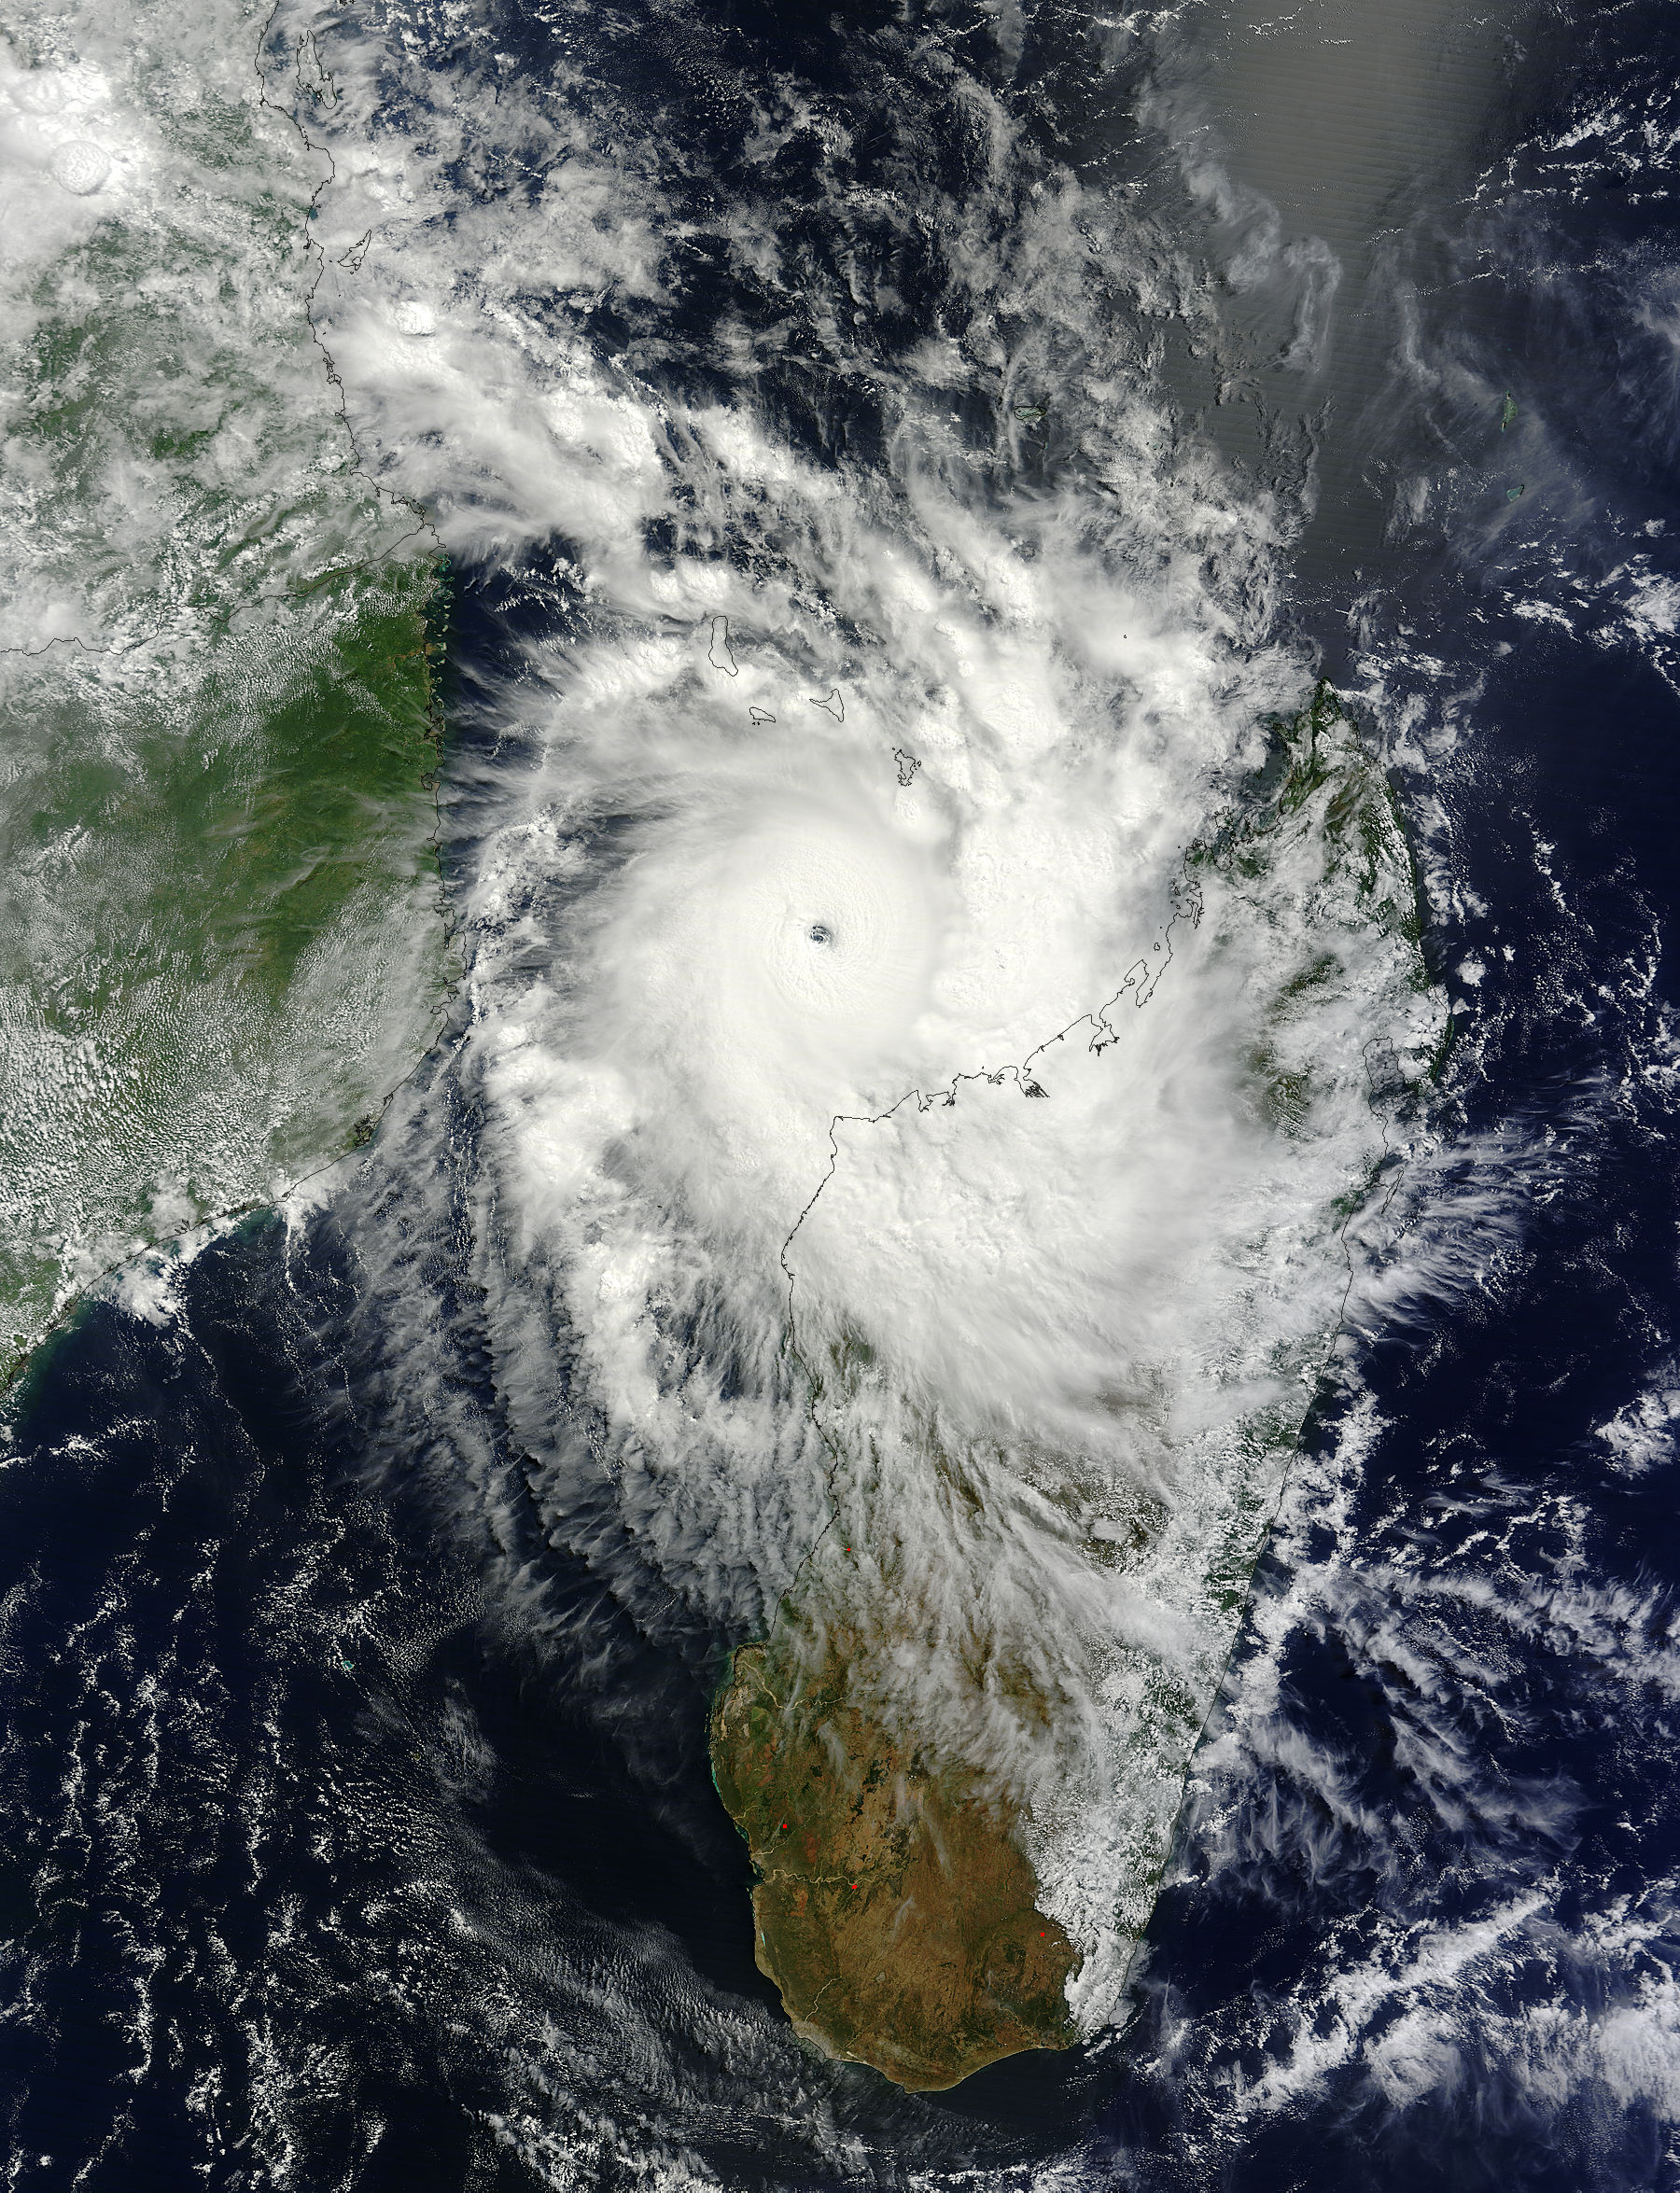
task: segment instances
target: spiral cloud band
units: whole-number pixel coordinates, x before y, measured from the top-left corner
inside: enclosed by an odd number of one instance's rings
[[[457,767],[473,1015],[454,1070],[483,1107],[472,1217],[500,1403],[526,1453],[545,1530],[627,1607],[672,1599],[736,1641],[763,1639],[777,1695],[798,1700],[842,1666],[847,1710],[919,1750],[1006,1821],[1077,1961],[1067,1999],[1086,2032],[1113,2017],[1288,1456],[1350,1285],[1350,1213],[1393,1157],[1441,1026],[1418,952],[1409,860],[1382,780],[1271,626],[1273,523],[1172,433],[1108,294],[1144,298],[1161,272],[1122,215],[1048,177],[993,109],[981,179],[945,205],[944,336],[867,363],[873,426],[855,454],[819,454],[757,396],[758,366],[679,399],[651,351],[645,373],[597,356],[577,319],[532,304],[533,269],[656,314],[680,290],[665,253],[679,226],[649,169],[621,160],[609,89],[523,85],[494,103],[451,92],[482,174],[518,150],[530,103],[570,156],[535,205],[453,194],[446,157],[380,125],[381,76],[336,38],[335,186],[322,198],[315,313],[368,461],[477,570],[543,575],[548,620],[507,631],[507,675],[478,704],[497,768]],[[1007,396],[1012,377],[1055,375],[1062,461],[1035,475]],[[982,385],[998,421],[982,451],[951,391]],[[760,272],[775,259],[770,213],[728,247]],[[1015,209],[1006,254],[987,221],[1006,197]],[[1038,331],[1012,360],[1001,321]],[[709,333],[707,371],[739,333]]]

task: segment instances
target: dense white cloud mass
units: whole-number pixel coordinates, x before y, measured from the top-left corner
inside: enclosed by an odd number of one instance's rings
[[[1112,2015],[1290,1446],[1350,1280],[1342,1227],[1440,1033],[1407,921],[1410,873],[1385,794],[1333,717],[1295,745],[1286,785],[1243,789],[1267,751],[1262,720],[1308,702],[1305,665],[1269,636],[1274,519],[1173,439],[1134,334],[1169,272],[1148,235],[1035,158],[977,81],[941,79],[971,117],[977,180],[937,206],[945,279],[918,342],[889,356],[837,317],[846,285],[788,272],[829,360],[828,418],[865,386],[875,432],[824,458],[779,419],[746,328],[721,315],[700,347],[730,384],[684,398],[651,338],[638,367],[591,343],[588,315],[601,302],[679,330],[685,217],[609,86],[411,75],[436,130],[398,129],[390,49],[343,18],[281,13],[269,48],[273,80],[305,49],[331,86],[301,117],[334,161],[314,230],[323,271],[314,304],[366,463],[428,510],[458,556],[558,569],[567,614],[525,640],[486,706],[496,766],[469,793],[481,829],[468,896],[474,1015],[462,1067],[488,1107],[477,1211],[500,1388],[556,1541],[644,1569],[738,1635],[763,1629],[796,1578],[809,1621],[856,1632],[855,1692],[1013,1797],[1050,1908],[1087,1953],[1075,2006],[1089,2026]],[[924,215],[847,180],[845,128],[787,92],[754,116],[746,165],[803,133],[834,170],[819,213],[911,232]],[[775,209],[744,189],[719,248],[757,279],[783,278]],[[981,390],[996,422],[987,449],[957,423],[951,390]],[[1062,454],[1044,469],[1022,440],[1049,410]],[[517,194],[483,187],[524,161]]]
[[[1646,352],[1673,316],[1661,268],[1565,247],[1654,181],[1673,96],[1548,120],[1554,222],[1503,151],[1463,205],[1370,242],[1369,149],[1316,240],[1222,164],[1236,99],[1335,169],[1349,138],[1298,124],[1370,30],[1318,7],[1265,33],[1262,98],[1216,24],[928,0],[815,12],[768,0],[357,0],[332,7],[23,0],[0,59],[1,532],[0,1234],[33,1245],[27,1326],[149,1238],[19,1400],[6,1742],[13,1883],[43,1919],[16,1946],[16,2082],[63,2175],[147,2147],[299,2182],[524,2169],[549,2185],[1224,2183],[1311,2147],[1320,2178],[1502,2157],[1605,2186],[1645,2181],[1680,2094],[1669,1813],[1680,1626],[1658,1569],[1680,1388],[1663,1303],[1673,1230],[1661,1171],[1680,1048],[1664,987],[1661,790],[1621,642],[1672,680],[1674,603],[1638,434],[1607,498],[1589,497],[1580,420],[1644,419]],[[816,2054],[751,1979],[746,1861],[705,1776],[707,1696],[743,1640],[814,1729],[904,1738],[906,1807],[998,1795],[1082,1962],[1072,2008],[1098,2044],[928,2102]],[[404,780],[400,860],[261,1001],[213,878],[301,761],[334,796],[349,782],[315,696],[339,686],[339,636],[400,580],[408,650],[441,544],[461,608],[442,788],[448,910],[469,981],[371,1143],[248,1221],[186,1233],[343,1148],[438,1024],[429,748]],[[1425,1064],[1441,1041],[1393,804],[1288,638],[1284,582],[1343,599],[1379,463],[1408,538],[1356,578],[1357,709],[1398,770],[1461,1017],[1438,1114]],[[1514,359],[1509,320],[1542,260],[1579,326],[1628,336],[1599,345]],[[1212,426],[1270,481],[1217,464],[1165,390],[1220,390]],[[57,2138],[63,2066],[85,2102],[74,2153]],[[1292,580],[1293,537],[1323,466],[1323,511]],[[1387,283],[1404,340],[1384,363],[1372,298]],[[1335,1403],[1300,1443],[1301,1414],[1331,1361]],[[307,852],[271,879],[306,898],[321,872]],[[1420,573],[1467,552],[1477,594]]]

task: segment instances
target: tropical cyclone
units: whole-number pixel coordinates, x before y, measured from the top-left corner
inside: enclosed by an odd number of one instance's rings
[[[368,460],[393,490],[425,500],[450,554],[512,564],[539,543],[560,620],[492,698],[497,767],[462,799],[478,831],[463,896],[474,1022],[460,1062],[480,1121],[471,1216],[497,1388],[545,1534],[658,1635],[689,1623],[749,1647],[713,1722],[714,1765],[759,1865],[759,1949],[809,2033],[923,2081],[1118,2016],[1195,1743],[1224,1669],[1253,1560],[1350,1283],[1348,1243],[1439,1039],[1441,1011],[1422,974],[1409,862],[1386,789],[1327,696],[1264,736],[1308,691],[1299,652],[1273,640],[1281,521],[1175,432],[1134,340],[1157,309],[1156,259],[1127,208],[1048,174],[996,105],[985,178],[939,202],[940,287],[902,351],[861,336],[846,281],[802,258],[844,368],[807,384],[805,363],[680,332],[690,275],[656,240],[692,233],[648,166],[645,192],[567,91],[565,191],[479,205],[413,138],[374,129],[322,197],[315,316]],[[527,308],[533,246],[586,269],[635,232],[651,241],[615,296],[671,338],[603,363],[585,321]],[[350,136],[384,91],[335,36],[341,92],[311,125]],[[1022,451],[1018,392],[1055,370],[1055,450]],[[821,1752],[847,1803],[798,1809]],[[840,182],[814,216],[849,236],[859,202]],[[483,148],[516,117],[501,94],[473,111]],[[876,426],[835,435],[842,387]],[[524,173],[514,141],[471,173]],[[434,315],[423,336],[406,303],[424,286]],[[371,226],[383,246],[347,282]]]
[[[1350,1248],[1414,1121],[1444,1019],[1423,967],[1412,863],[1390,791],[1330,693],[1247,737],[1202,687],[1096,713],[1101,657],[1047,650],[1017,676],[1057,711],[987,700],[1008,732],[917,712],[878,653],[867,704],[791,717],[773,648],[733,625],[727,710],[663,639],[568,665],[570,702],[530,814],[486,864],[474,918],[501,943],[480,958],[481,1057],[510,1232],[494,1245],[496,1343],[511,1424],[531,1455],[544,1526],[656,1623],[682,1603],[746,1643],[711,1718],[713,1774],[753,1853],[758,1956],[808,2037],[913,2085],[947,2083],[996,2056],[1095,2032],[1119,2014],[1197,1738],[1219,1686],[1258,1553],[1350,1286]],[[912,783],[895,760],[914,719]]]
[[[946,2086],[1002,2054],[1067,2044],[1113,1995],[1152,1902],[1192,1748],[1211,1702],[1334,1316],[1348,1192],[1414,1103],[1442,1024],[1418,954],[1419,904],[1393,802],[1331,696],[1275,730],[1270,769],[1186,863],[1180,916],[1109,1006],[1058,1033],[1018,1068],[917,1093],[878,1116],[833,1122],[834,1166],[787,1244],[795,1345],[828,1454],[831,1517],[764,1641],[739,1652],[712,1714],[714,1775],[754,1857],[757,1953],[802,2032],[911,2087]],[[1190,1134],[1201,1153],[1200,1192],[1187,1198],[1163,1143]],[[1340,1160],[1303,1205],[1298,1175],[1329,1155]]]

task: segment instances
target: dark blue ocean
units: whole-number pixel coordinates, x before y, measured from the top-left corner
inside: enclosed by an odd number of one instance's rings
[[[706,238],[728,201],[753,85],[806,82],[852,114],[861,172],[959,174],[964,144],[916,56],[957,39],[1046,160],[1138,201],[1211,270],[1263,200],[1296,227],[1351,205],[1334,294],[1210,278],[1214,314],[1188,333],[1166,315],[1155,357],[1185,426],[1298,512],[1278,619],[1308,642],[1384,756],[1417,843],[1431,961],[1455,1013],[1438,1148],[1407,1193],[1437,1283],[1355,1291],[1191,1786],[1125,2028],[1071,2055],[1020,2057],[927,2098],[799,2049],[752,1955],[749,1859],[708,1779],[705,1711],[731,1644],[653,1579],[629,1592],[604,1508],[592,1554],[553,1543],[500,1390],[472,1241],[480,1102],[449,1064],[466,1002],[341,1194],[284,1213],[259,1211],[93,1292],[38,1353],[10,1398],[0,1481],[0,2104],[7,2187],[508,2193],[558,2186],[1228,2188],[1231,2193],[1608,2193],[1680,2186],[1680,1049],[1671,946],[1680,905],[1680,21],[1655,4],[1430,20],[1416,145],[1367,190],[1355,172],[1392,91],[1387,60],[1329,90],[1270,66],[1265,37],[1212,7],[1168,21],[1142,61],[1099,77],[1083,10],[626,5],[595,11],[408,11],[410,46],[525,77],[593,71],[646,125],[693,239],[678,306],[600,301],[587,333],[681,406],[723,386],[721,328],[771,323],[782,300],[744,291]],[[591,617],[563,540],[453,571],[442,857],[452,889],[472,868],[505,750],[494,699],[519,647]],[[813,464],[870,449],[868,386],[827,374],[817,337],[776,350],[758,399]],[[1138,115],[1150,100],[1251,147],[1253,202],[1198,200]],[[812,286],[864,247],[792,163],[777,182]],[[872,339],[904,347],[940,275],[933,238]],[[1290,33],[1338,54],[1369,25],[1328,10]],[[1307,375],[1277,366],[1311,305],[1322,356]]]

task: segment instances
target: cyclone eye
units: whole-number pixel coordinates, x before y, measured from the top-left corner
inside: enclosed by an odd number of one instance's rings
[[[808,933],[809,940],[814,943],[824,946],[832,941],[833,931],[826,924],[819,922],[811,925]]]

